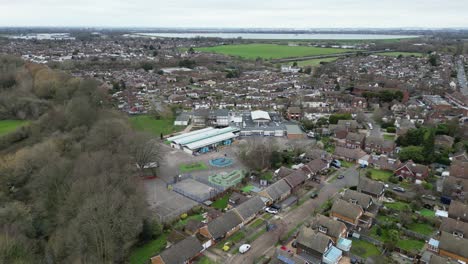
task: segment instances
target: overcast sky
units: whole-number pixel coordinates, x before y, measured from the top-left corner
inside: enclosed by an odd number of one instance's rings
[[[468,27],[468,0],[129,0],[125,1],[121,0],[0,0],[0,26],[87,26],[136,27],[205,27],[256,28],[321,28],[366,27],[381,28],[396,27]]]

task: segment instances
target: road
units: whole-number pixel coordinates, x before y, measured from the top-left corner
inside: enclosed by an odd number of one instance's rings
[[[315,209],[321,205],[343,188],[357,185],[358,181],[358,172],[356,168],[352,167],[353,168],[343,169],[337,173],[345,175],[344,179],[336,179],[328,183],[323,183],[319,186],[320,190],[317,198],[308,200],[298,207],[293,210],[283,213],[279,215],[281,219],[278,223],[284,225],[285,234],[286,233],[296,227],[298,224],[310,219]],[[226,259],[225,263],[234,264],[248,264],[253,263],[257,259],[268,254],[269,251],[273,250],[281,234],[273,232],[267,232],[253,242],[251,250],[245,254],[237,254]]]
[[[467,80],[463,63],[461,60],[458,60],[457,63],[457,73],[458,81],[460,86],[460,90],[463,95],[468,95],[468,87]]]
[[[366,118],[366,121],[367,123],[371,123],[374,129],[368,130],[368,135],[366,136],[378,137],[378,138],[382,137],[381,128],[381,126],[373,120],[372,113],[367,113],[365,114]],[[367,124],[366,125],[367,127]]]
[[[352,55],[356,55],[358,52],[362,54],[371,54],[378,53],[391,52],[393,51],[385,50],[381,50],[377,51],[360,51],[350,52],[338,53],[323,55],[306,56],[300,57],[287,58],[281,59],[277,59],[271,60],[271,63],[282,63],[287,62],[302,61],[306,60],[323,58],[338,57],[343,57]]]

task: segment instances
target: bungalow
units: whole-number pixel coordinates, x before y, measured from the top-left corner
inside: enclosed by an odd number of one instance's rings
[[[318,176],[324,171],[326,171],[329,167],[329,162],[325,160],[321,159],[315,159],[304,165],[301,169],[305,172],[307,173],[308,178],[318,179],[320,178],[316,176]]]
[[[338,239],[341,238],[346,238],[348,234],[346,225],[343,223],[323,215],[317,215],[312,222],[311,226],[312,228],[313,229],[323,233],[328,236],[332,239],[334,243],[337,243]]]
[[[295,170],[294,172],[283,178],[290,187],[291,188],[291,192],[293,192],[299,188],[307,179],[306,173],[302,170]]]
[[[161,254],[151,258],[151,264],[183,264],[190,263],[193,258],[194,258],[203,251],[203,247],[200,242],[195,236],[190,236],[175,244],[169,248],[163,251]]]
[[[366,156],[366,154],[363,150],[359,149],[351,149],[337,146],[335,149],[334,154],[334,156],[340,159],[341,159],[352,162],[357,162],[357,161],[365,156]]]
[[[367,194],[371,196],[375,199],[377,200],[381,200],[382,199],[384,195],[385,187],[383,183],[372,180],[367,178],[362,177],[359,179],[359,183],[357,187],[357,190],[362,193]]]
[[[465,204],[459,201],[454,201],[456,200],[452,201],[449,207],[448,214],[449,217],[454,219],[462,221],[468,223],[468,204]]]
[[[296,242],[297,254],[309,260],[313,263],[317,262],[319,259],[318,263],[324,263],[335,264],[339,262],[342,257],[342,251],[333,246],[333,240],[329,237],[320,232],[315,231],[308,227],[303,227],[299,233]]]
[[[239,230],[240,226],[243,224],[243,220],[239,214],[232,210],[208,223],[205,227],[200,228],[199,233],[204,236],[210,239],[212,243],[214,243],[226,237],[230,236],[234,233]]]
[[[401,164],[400,160],[390,158],[385,155],[371,155],[369,160],[368,161],[370,166],[372,166],[377,169],[393,171],[397,169],[401,166]]]
[[[289,175],[295,171],[295,170],[282,166],[277,170],[275,171],[275,175],[279,177],[279,178],[283,178]]]
[[[259,191],[259,195],[268,199],[273,203],[283,200],[290,195],[291,191],[291,187],[283,178],[275,183],[269,186],[260,192]]]
[[[439,242],[439,255],[443,256],[448,257],[455,260],[462,261],[465,263],[468,262],[468,239],[462,238],[446,232],[442,232]]]
[[[344,200],[339,199],[334,202],[334,203],[331,209],[331,211],[330,215],[333,219],[343,221],[341,222],[347,223],[355,227],[359,224],[359,220],[363,214],[364,212],[362,208],[359,205],[348,202]]]
[[[343,200],[350,202],[350,203],[359,205],[363,210],[364,211],[368,211],[370,207],[373,203],[372,197],[369,195],[352,190],[348,189],[348,191],[347,189],[342,197]]]
[[[235,208],[232,210],[234,211],[241,217],[243,225],[247,224],[249,222],[255,218],[259,212],[261,212],[265,206],[265,204],[262,199],[258,196],[255,196],[246,201]]]
[[[454,219],[450,218],[443,218],[439,230],[442,232],[446,232],[462,238],[468,238],[468,223]]]
[[[356,133],[350,132],[352,133],[348,133],[346,137],[346,142],[345,146],[348,148],[355,149],[355,148],[362,149],[364,146],[365,136],[364,134]]]
[[[426,166],[414,163],[411,159],[399,168],[394,171],[394,174],[402,179],[422,180],[426,179],[429,175],[429,168]]]

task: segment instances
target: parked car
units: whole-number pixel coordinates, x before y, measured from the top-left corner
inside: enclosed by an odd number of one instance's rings
[[[344,177],[345,176],[341,174],[339,175],[338,175],[337,179],[343,179]]]
[[[243,254],[250,250],[251,246],[250,244],[244,244],[240,246],[239,249],[239,253]]]
[[[274,208],[270,207],[266,207],[268,208],[265,208],[265,212],[272,214],[278,214],[278,210]]]
[[[395,191],[404,193],[405,191],[405,189],[401,187],[394,187],[393,190]]]
[[[332,166],[336,168],[341,168],[341,162],[338,160],[333,160],[330,165],[331,166]]]
[[[277,204],[273,204],[271,205],[270,206],[270,207],[279,211],[281,210],[281,206]]]

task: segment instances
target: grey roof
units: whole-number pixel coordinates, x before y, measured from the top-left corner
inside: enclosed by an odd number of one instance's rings
[[[361,158],[366,155],[366,153],[360,149],[357,148],[353,149],[342,147],[337,146],[335,149],[334,154],[337,156],[343,157],[355,160],[357,160]]]
[[[363,212],[362,208],[358,205],[354,204],[351,203],[341,199],[337,199],[334,203],[331,209],[331,212],[333,212],[349,218],[354,219],[358,218]]]
[[[349,140],[353,141],[357,141],[362,142],[365,137],[365,135],[359,133],[355,133],[351,132],[347,134],[346,139]]]
[[[304,166],[303,169],[311,172],[312,173],[317,173],[327,168],[328,166],[328,162],[321,159],[315,159],[311,161]]]
[[[259,196],[255,196],[246,201],[235,208],[234,210],[236,210],[243,219],[244,221],[249,218],[253,216],[263,209],[265,205],[263,201]]]
[[[290,174],[294,172],[294,170],[283,166],[279,168],[278,174],[277,172],[278,177],[283,178]]]
[[[178,264],[182,264],[196,255],[203,250],[203,248],[200,242],[197,238],[190,236],[167,249],[162,252],[160,256],[165,263]]]
[[[209,222],[207,226],[210,233],[213,237],[215,239],[217,239],[223,237],[226,233],[242,223],[242,220],[238,214],[231,210],[232,211],[229,211],[223,215],[210,222]]]
[[[452,234],[445,232],[441,232],[441,234],[439,246],[440,249],[456,254],[456,255],[464,257],[464,258],[468,258],[468,239],[457,237]]]
[[[433,254],[430,259],[429,264],[455,264],[458,262],[454,261],[450,260],[450,259]]]
[[[453,233],[456,232],[461,233],[466,237],[468,237],[468,223],[467,223],[450,218],[443,218],[442,222],[440,226],[439,230],[442,231],[449,233]]]
[[[288,183],[291,188],[294,188],[304,183],[307,178],[304,171],[300,170],[297,170],[285,177],[284,176],[284,180]]]
[[[299,233],[296,242],[306,247],[315,251],[324,254],[328,246],[332,241],[329,237],[323,234],[308,227],[303,227]]]
[[[350,189],[346,190],[342,198],[347,201],[349,202],[352,200],[356,200],[358,205],[360,205],[364,210],[368,208],[371,205],[372,201],[372,197],[369,195],[352,190],[348,190]]]
[[[342,231],[347,229],[345,224],[339,221],[337,221],[333,219],[323,215],[317,215],[313,221],[312,226],[312,228],[317,229],[321,226],[327,228],[327,232],[326,234],[334,238],[339,238],[342,232]]]
[[[449,207],[448,215],[452,218],[462,220],[460,221],[468,222],[468,205],[463,203],[459,201],[452,201]]]
[[[184,113],[180,114],[178,117],[177,115],[176,121],[189,121],[190,119],[190,115],[187,114],[187,113]]]
[[[292,124],[288,124],[284,126],[286,126],[287,133],[290,134],[304,134],[304,133],[300,128],[298,125]]]
[[[347,127],[354,129],[356,129],[358,126],[358,124],[356,120],[338,120],[337,124],[338,126]]]
[[[289,192],[291,188],[290,187],[287,183],[287,182],[282,179],[280,180],[266,188],[265,190],[268,194],[273,200],[277,200],[279,198],[283,195]]]
[[[370,179],[364,178],[366,177],[361,177],[357,189],[359,191],[369,193],[377,196],[381,194],[384,190],[385,187],[383,183],[379,182]]]

